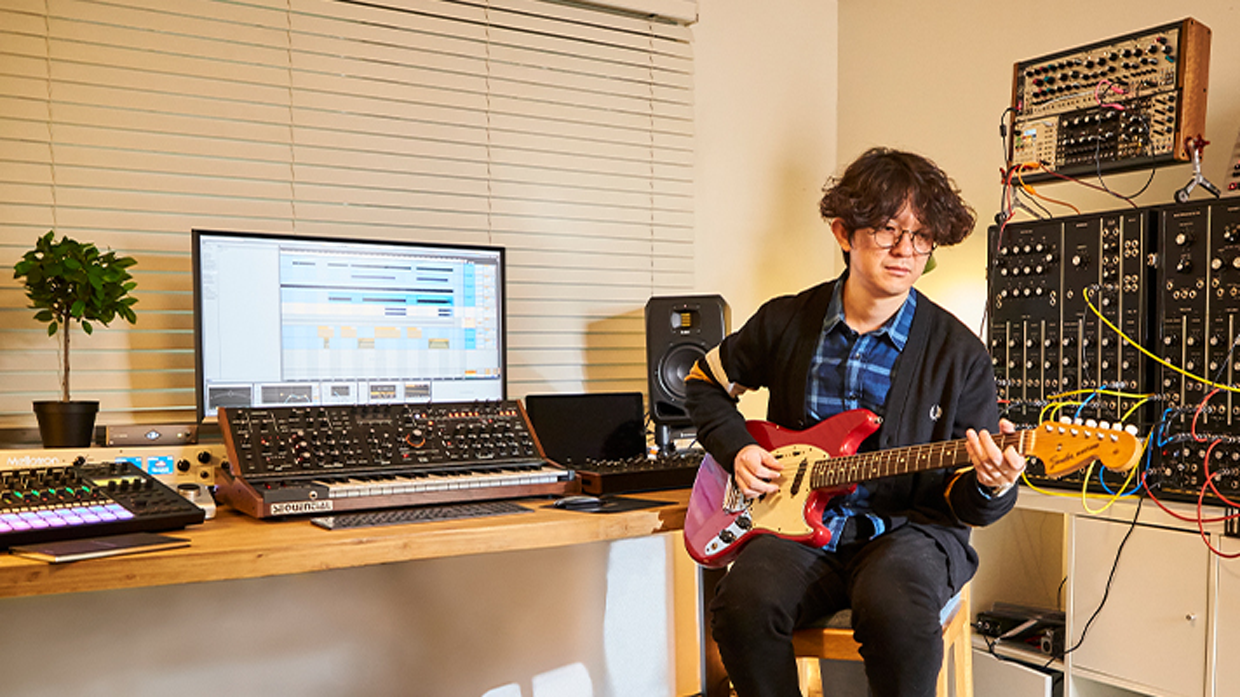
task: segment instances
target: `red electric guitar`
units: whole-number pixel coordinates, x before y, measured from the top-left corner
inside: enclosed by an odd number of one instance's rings
[[[860,481],[961,465],[969,462],[964,440],[946,441],[859,454],[854,453],[863,440],[878,429],[881,420],[871,412],[861,409],[844,412],[803,431],[792,431],[764,421],[748,421],[749,432],[785,466],[778,481],[781,490],[753,499],[744,498],[729,474],[708,455],[702,462],[691,495],[683,533],[689,554],[700,564],[713,568],[727,565],[754,535],[772,534],[816,546],[828,544],[831,534],[821,522],[824,508],[832,498],[850,492]],[[1079,470],[1095,459],[1111,470],[1128,471],[1139,461],[1142,449],[1137,437],[1127,431],[1089,424],[1046,422],[1034,429],[993,437],[1001,450],[1010,445],[1023,454],[1035,456],[1044,464],[1047,476],[1058,477]]]

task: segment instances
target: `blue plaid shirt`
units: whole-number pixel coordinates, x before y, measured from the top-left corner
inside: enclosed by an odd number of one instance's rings
[[[903,305],[882,327],[862,335],[846,325],[841,298],[846,273],[836,283],[811,365],[807,393],[807,410],[814,421],[821,421],[850,409],[865,408],[881,416],[891,383],[891,372],[907,341],[917,301],[917,291],[912,289]],[[887,525],[882,517],[870,512],[869,491],[859,484],[852,494],[835,499],[824,513],[824,522],[833,535],[825,550],[835,551],[848,519],[863,516],[871,529],[867,530],[859,517],[856,527],[858,540],[871,539],[885,532]]]

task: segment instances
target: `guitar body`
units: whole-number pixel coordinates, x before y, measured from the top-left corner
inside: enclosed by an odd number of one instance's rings
[[[701,565],[713,568],[725,566],[733,560],[745,544],[756,535],[770,534],[816,546],[826,545],[832,536],[822,523],[823,511],[830,500],[855,488],[855,484],[814,490],[809,483],[810,470],[827,459],[855,453],[862,441],[878,429],[881,422],[872,412],[860,409],[839,414],[804,431],[792,431],[767,422],[749,421],[747,426],[752,436],[782,464],[784,469],[779,481],[780,490],[745,503],[739,502],[728,472],[708,455],[700,466],[689,503],[685,523],[684,538],[689,555]]]

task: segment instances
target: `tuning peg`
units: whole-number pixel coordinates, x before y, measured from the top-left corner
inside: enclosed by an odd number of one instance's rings
[[[1124,427],[1124,431],[1135,437],[1138,433],[1138,428],[1133,424],[1129,424]]]
[[[1087,419],[1085,422],[1085,426],[1089,428],[1095,428],[1098,426],[1097,422],[1093,419]]]
[[[1066,416],[1060,416],[1059,423],[1067,425],[1072,425],[1073,421],[1070,417]]]
[[[1086,422],[1082,419],[1078,417],[1072,420],[1073,425],[1082,425]]]
[[[1098,422],[1098,428],[1105,430],[1110,430],[1111,426],[1108,422],[1104,421]]]

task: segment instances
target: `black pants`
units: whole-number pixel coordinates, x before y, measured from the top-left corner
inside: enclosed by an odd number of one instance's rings
[[[711,609],[712,632],[738,697],[791,697],[800,695],[791,637],[793,630],[814,622],[841,609],[852,607],[854,635],[859,644],[871,690],[875,697],[933,697],[943,654],[940,611],[957,589],[950,587],[946,554],[931,537],[906,525],[866,543],[845,546],[834,554],[769,535],[757,537],[745,547],[719,585]]]

